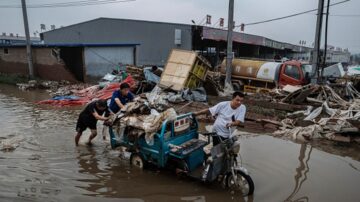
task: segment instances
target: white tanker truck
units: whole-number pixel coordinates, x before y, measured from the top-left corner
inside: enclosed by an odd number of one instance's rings
[[[246,92],[256,92],[267,91],[274,88],[278,87],[282,88],[286,85],[304,85],[308,84],[310,80],[309,76],[311,69],[308,69],[306,65],[302,65],[299,61],[274,62],[264,61],[259,60],[241,59],[233,59],[232,64],[232,83],[235,90],[242,90]],[[220,69],[220,71],[224,77],[225,76],[226,62],[226,58],[222,63]]]

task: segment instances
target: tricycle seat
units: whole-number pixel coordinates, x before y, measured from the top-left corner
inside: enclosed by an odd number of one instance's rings
[[[185,157],[186,156],[192,152],[196,150],[201,148],[202,149],[206,144],[207,146],[208,142],[203,140],[197,139],[192,139],[188,141],[187,141],[180,145],[176,145],[171,149],[171,153],[172,153],[176,155]]]

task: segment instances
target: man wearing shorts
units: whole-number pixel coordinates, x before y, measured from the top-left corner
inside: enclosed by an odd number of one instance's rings
[[[106,100],[98,100],[92,102],[88,104],[85,108],[80,114],[77,122],[76,129],[77,133],[75,137],[75,143],[78,147],[78,143],[81,136],[84,130],[85,131],[87,127],[91,130],[91,134],[87,143],[89,145],[91,145],[91,140],[97,136],[97,130],[96,126],[97,124],[97,120],[107,121],[110,113],[108,109],[107,103]]]

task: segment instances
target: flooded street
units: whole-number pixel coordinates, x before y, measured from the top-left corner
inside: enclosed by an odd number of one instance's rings
[[[38,91],[26,92],[19,91],[15,86],[0,85],[0,150],[0,201],[105,201],[192,201],[196,202],[213,201],[345,201],[360,201],[360,148],[356,146],[333,145],[299,144],[265,135],[244,135],[241,139],[241,154],[244,165],[250,172],[255,184],[255,192],[253,197],[244,199],[234,195],[218,186],[211,186],[187,179],[179,179],[173,173],[166,171],[147,170],[143,171],[130,167],[128,160],[120,160],[118,151],[110,150],[110,145],[102,140],[101,135],[96,136],[93,147],[84,146],[84,142],[89,134],[87,130],[81,140],[79,147],[75,147],[74,139],[76,119],[82,107],[62,108],[35,105],[36,101],[48,98],[47,93]],[[101,124],[97,131],[101,133]]]

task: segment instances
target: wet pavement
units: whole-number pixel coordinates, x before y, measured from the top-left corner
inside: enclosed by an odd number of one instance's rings
[[[143,171],[130,167],[128,160],[119,159],[119,152],[110,149],[109,143],[102,140],[100,135],[95,139],[93,147],[83,146],[89,131],[84,134],[79,147],[75,147],[73,138],[76,120],[81,108],[58,108],[33,104],[38,101],[49,97],[47,93],[38,91],[26,92],[19,91],[15,86],[0,85],[0,150],[0,201],[80,201],[192,201],[196,202],[211,201],[360,201],[360,147],[354,146],[315,143],[311,144],[299,144],[265,135],[243,135],[241,139],[241,153],[244,166],[249,170],[255,184],[255,193],[253,197],[243,199],[215,185],[204,185],[193,180],[177,178],[174,173],[166,171],[148,170]]]

